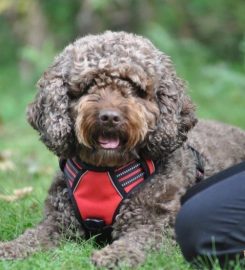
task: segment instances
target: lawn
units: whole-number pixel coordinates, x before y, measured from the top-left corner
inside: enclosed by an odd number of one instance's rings
[[[15,238],[27,228],[36,225],[42,218],[43,204],[53,175],[58,167],[57,158],[44,147],[38,140],[38,136],[27,123],[25,119],[25,105],[32,100],[35,93],[34,83],[21,82],[17,70],[12,66],[1,68],[0,91],[0,166],[0,194],[10,195],[16,189],[31,186],[34,190],[27,196],[14,202],[0,201],[0,240],[5,241]],[[245,129],[244,113],[245,103],[245,80],[240,70],[226,63],[217,62],[210,64],[201,58],[193,57],[200,48],[188,52],[188,43],[186,49],[186,57],[179,59],[177,50],[175,50],[174,57],[178,71],[189,83],[189,92],[196,104],[199,117],[215,119],[239,126]],[[95,247],[93,241],[85,242],[79,239],[75,242],[63,241],[60,247],[52,251],[38,253],[24,260],[14,261],[0,261],[0,269],[32,270],[39,269],[95,269],[88,258]],[[160,253],[150,253],[146,263],[138,269],[181,269],[186,270],[195,268],[184,261],[178,248],[172,246],[166,243]],[[237,270],[242,269],[238,263],[232,268]],[[171,43],[168,48],[163,49],[171,54]],[[221,269],[214,265],[213,269]]]

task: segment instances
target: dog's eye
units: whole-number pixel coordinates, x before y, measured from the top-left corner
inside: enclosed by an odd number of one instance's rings
[[[80,95],[78,95],[80,94],[74,91],[68,91],[67,93],[68,97],[72,100],[79,98]]]
[[[95,84],[95,80],[93,80],[85,86],[82,92],[83,95],[87,94],[90,88]]]
[[[88,84],[84,86],[85,85],[79,85],[74,89],[69,88],[71,89],[69,89],[67,95],[68,93],[69,98],[72,100],[80,98],[82,96],[86,95],[91,87],[94,85],[94,81],[93,81]]]
[[[138,97],[145,99],[147,96],[147,94],[145,90],[139,87],[136,87],[135,92]]]
[[[140,86],[130,79],[128,78],[124,78],[123,80],[127,81],[131,86],[133,89],[133,94],[137,96],[138,97],[145,99],[147,96],[147,94],[145,90],[140,87]]]

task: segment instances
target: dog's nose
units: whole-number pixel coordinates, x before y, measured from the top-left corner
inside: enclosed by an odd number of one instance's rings
[[[119,111],[112,109],[104,109],[100,111],[99,115],[99,119],[102,124],[111,125],[118,125],[121,121],[121,115]]]

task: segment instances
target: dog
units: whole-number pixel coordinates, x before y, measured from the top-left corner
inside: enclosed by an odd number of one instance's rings
[[[112,269],[122,264],[132,267],[143,263],[149,251],[161,249],[173,226],[176,214],[180,207],[180,199],[187,189],[211,175],[245,159],[245,132],[237,128],[211,121],[197,121],[195,107],[187,94],[185,84],[177,75],[170,58],[159,50],[146,38],[125,32],[112,32],[108,31],[99,35],[88,35],[67,46],[57,57],[38,82],[39,90],[33,103],[28,106],[27,113],[28,121],[34,129],[38,131],[41,141],[60,159],[60,168],[50,188],[45,204],[45,212],[43,220],[36,228],[29,229],[15,240],[0,243],[0,258],[5,259],[23,258],[35,252],[57,246],[63,236],[73,239],[79,236],[85,238],[95,235],[107,238],[109,243],[92,254],[92,262],[97,266]]]

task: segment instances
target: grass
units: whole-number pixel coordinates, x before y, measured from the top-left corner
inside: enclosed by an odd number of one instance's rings
[[[35,93],[34,87],[30,84],[21,81],[17,71],[13,66],[0,68],[1,77],[0,84],[0,154],[7,152],[8,158],[14,166],[13,170],[0,171],[0,194],[11,194],[14,189],[29,186],[33,186],[33,192],[27,197],[11,203],[0,200],[0,242],[15,238],[27,228],[35,226],[42,218],[43,204],[51,181],[57,167],[57,158],[46,149],[38,140],[37,134],[29,127],[25,120],[25,105],[32,100]],[[216,119],[245,128],[244,114],[245,102],[245,95],[244,91],[245,81],[239,70],[234,71],[229,64],[219,63],[210,66],[205,59],[204,53],[200,54],[201,48],[190,50],[186,44],[181,50],[187,51],[185,57],[179,58],[178,47],[171,53],[173,43],[167,47],[162,49],[173,55],[178,71],[189,83],[190,93],[198,107],[197,112],[200,117]],[[75,242],[63,241],[60,247],[48,252],[40,252],[24,260],[10,261],[0,261],[0,270],[15,269],[29,270],[42,269],[66,269],[95,269],[89,259],[91,253],[94,248],[93,242],[79,240]],[[192,270],[196,268],[185,262],[178,248],[166,244],[161,252],[149,254],[147,262],[138,269],[164,269]],[[242,266],[237,261],[232,269],[240,270]],[[213,269],[218,270],[219,268],[214,262]],[[201,57],[197,59],[194,57],[197,53]],[[204,265],[199,269],[205,269]]]

